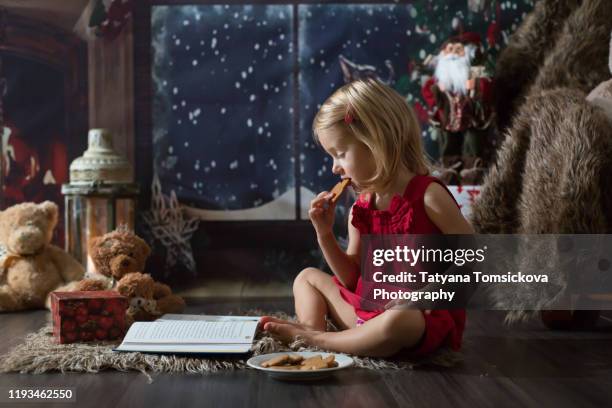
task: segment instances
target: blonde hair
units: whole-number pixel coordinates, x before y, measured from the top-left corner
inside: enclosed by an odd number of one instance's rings
[[[319,131],[335,128],[347,135],[352,135],[357,140],[367,146],[372,153],[375,164],[375,174],[362,185],[364,191],[384,190],[391,185],[396,174],[402,167],[416,174],[429,174],[430,165],[423,151],[420,126],[413,110],[399,94],[391,88],[374,79],[363,79],[346,84],[334,92],[323,104],[313,120],[313,133],[315,141],[319,143]]]

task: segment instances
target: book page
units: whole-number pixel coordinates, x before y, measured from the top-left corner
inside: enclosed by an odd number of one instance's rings
[[[115,351],[136,352],[149,352],[167,354],[179,353],[192,354],[207,354],[211,353],[232,354],[236,354],[249,353],[252,344],[201,344],[197,345],[183,344],[153,344],[131,343],[123,343],[115,349]]]
[[[181,320],[190,320],[213,321],[259,321],[261,317],[257,316],[230,316],[208,315],[181,314],[165,314],[156,320],[157,322],[170,320],[174,321]]]
[[[130,328],[124,339],[123,343],[168,344],[251,344],[257,328],[258,321],[216,321],[165,320],[152,322],[135,322]]]

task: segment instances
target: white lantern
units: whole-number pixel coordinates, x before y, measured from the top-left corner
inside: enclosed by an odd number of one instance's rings
[[[70,183],[62,185],[62,192],[65,196],[65,249],[85,266],[88,272],[94,272],[93,265],[87,254],[88,244],[92,238],[103,235],[121,225],[134,230],[136,200],[140,188],[133,181],[133,170],[129,162],[113,150],[111,133],[104,129],[91,129],[88,135],[88,148],[81,157],[74,160],[70,166]]]

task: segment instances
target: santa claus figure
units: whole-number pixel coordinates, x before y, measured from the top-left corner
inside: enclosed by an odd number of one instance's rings
[[[474,167],[474,163],[482,161],[487,140],[487,130],[492,122],[491,97],[491,79],[485,73],[484,67],[472,65],[480,51],[480,37],[474,33],[466,33],[460,36],[451,38],[442,45],[441,50],[434,61],[435,71],[433,76],[423,85],[422,92],[424,99],[429,106],[430,122],[439,132],[439,145],[441,162],[446,167],[456,166],[461,162],[460,167],[465,169]]]

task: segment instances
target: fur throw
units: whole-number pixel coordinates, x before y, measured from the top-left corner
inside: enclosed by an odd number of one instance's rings
[[[611,76],[608,70],[610,35],[612,28],[612,11],[609,0],[557,1],[541,0],[513,36],[507,49],[502,52],[498,61],[495,84],[509,89],[498,89],[499,100],[496,106],[498,117],[509,114],[511,124],[497,153],[497,158],[484,181],[484,188],[479,199],[473,207],[472,220],[478,233],[517,233],[521,231],[555,232],[542,227],[554,224],[550,212],[543,215],[550,219],[539,226],[535,221],[536,215],[520,214],[530,204],[523,195],[525,186],[531,186],[540,175],[533,174],[538,169],[532,166],[526,167],[527,152],[536,146],[543,150],[553,138],[564,137],[573,143],[576,137],[585,138],[583,143],[591,143],[594,135],[585,133],[585,122],[595,129],[606,124],[600,123],[601,115],[594,115],[595,110],[584,102],[584,95]],[[536,185],[541,197],[557,188]],[[561,156],[564,163],[569,157],[570,144]],[[573,113],[574,124],[567,120],[569,111]],[[554,172],[550,162],[544,171]],[[555,230],[572,230],[558,225]],[[565,92],[569,100],[559,100]],[[576,176],[576,168],[573,173],[567,172],[567,176]],[[553,173],[552,177],[558,180],[561,175]],[[594,145],[574,146],[583,149]],[[601,134],[597,140],[603,143]],[[575,101],[579,106],[570,106]],[[585,117],[575,116],[585,113]],[[587,154],[596,154],[587,150]]]
[[[607,62],[609,57],[610,33],[612,29],[612,5],[610,0],[584,0],[581,6],[572,13],[565,22],[560,36],[546,57],[544,64],[540,69],[533,86],[536,92],[540,90],[564,87],[581,90],[583,92],[588,93],[600,83],[610,78],[610,74]]]
[[[610,233],[612,224],[611,185],[609,181],[612,177],[612,127],[603,112],[586,102],[584,92],[560,88],[559,90],[545,91],[532,97],[529,103],[536,114],[532,116],[530,147],[526,155],[523,188],[518,204],[519,224],[518,233],[539,234],[550,233],[559,234]]]
[[[497,126],[500,131],[505,130],[509,125],[517,109],[524,100],[528,89],[533,83],[551,45],[556,43],[566,19],[580,4],[580,0],[559,1],[555,0],[541,0],[535,4],[534,9],[526,17],[520,26],[512,35],[507,46],[500,54],[497,60],[495,70],[494,93],[495,97],[494,101],[497,118]]]
[[[519,111],[507,138],[498,153],[498,158],[485,179],[483,191],[473,207],[472,222],[479,233],[494,234],[535,233],[605,233],[611,231],[610,224],[612,219],[603,195],[608,186],[603,177],[611,177],[612,155],[612,126],[602,111],[586,102],[584,92],[563,88],[532,95]]]
[[[612,185],[608,182],[612,177],[612,126],[601,109],[588,103],[582,91],[560,88],[532,94],[520,109],[507,138],[499,153],[499,157],[486,179],[483,191],[473,208],[473,222],[479,233],[523,233],[527,234],[612,233]],[[566,276],[551,276],[551,285],[538,285],[526,284],[520,291],[496,290],[494,285],[490,295],[497,307],[516,310],[508,314],[507,322],[527,318],[529,313],[520,310],[526,304],[537,304],[534,299],[548,300],[561,295],[566,285]],[[530,248],[520,256],[528,262],[556,258],[553,253],[538,254],[539,248]],[[522,270],[534,270],[533,266],[525,264]]]
[[[511,124],[519,107],[524,103],[529,94],[538,92],[542,90],[563,87],[578,89],[587,93],[600,83],[609,78],[608,69],[602,62],[607,60],[609,47],[609,34],[612,27],[612,10],[609,0],[543,0],[535,4],[534,9],[511,38],[507,48],[499,56],[496,66],[494,102],[498,120],[497,124],[500,132],[506,130]]]
[[[612,188],[609,181],[612,176],[612,126],[600,105],[588,103],[585,99],[587,93],[610,77],[607,64],[610,48],[609,36],[612,28],[612,10],[609,0],[541,0],[513,37],[498,61],[495,81],[497,98],[496,105],[499,129],[505,131],[505,138],[497,153],[497,159],[485,179],[482,193],[472,208],[472,222],[478,233],[495,234],[527,234],[612,233]],[[490,293],[497,307],[508,310],[507,323],[526,318],[531,314],[523,310],[527,304],[544,306],[543,302],[563,295],[568,279],[560,272],[555,276],[549,276],[551,285],[526,285],[519,290],[509,291],[494,285]],[[537,270],[537,261],[554,262],[557,258],[551,248],[526,248],[519,253],[523,261],[522,270]],[[562,270],[552,265],[551,270]]]

